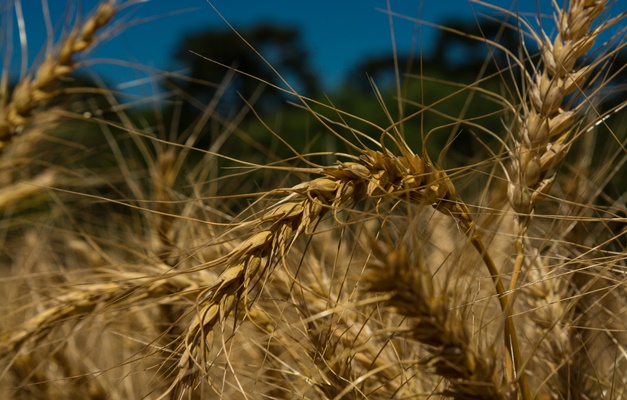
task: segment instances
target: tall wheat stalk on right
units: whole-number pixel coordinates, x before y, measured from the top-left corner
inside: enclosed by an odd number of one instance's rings
[[[515,109],[516,119],[509,131],[514,144],[509,148],[510,166],[506,174],[508,181],[508,200],[517,215],[516,257],[510,285],[509,299],[514,302],[522,273],[530,286],[522,288],[537,328],[529,339],[536,353],[536,362],[545,363],[545,375],[535,376],[542,381],[551,380],[557,384],[546,395],[579,398],[586,393],[601,395],[608,382],[598,383],[610,375],[617,386],[615,391],[622,394],[627,383],[625,337],[627,315],[624,308],[624,288],[620,285],[612,289],[612,262],[593,265],[593,254],[603,246],[587,248],[573,232],[591,204],[564,206],[560,209],[575,215],[563,214],[564,222],[558,222],[561,232],[545,241],[535,240],[529,236],[530,227],[535,222],[534,214],[543,198],[554,194],[550,191],[557,177],[556,169],[576,141],[595,133],[594,127],[604,116],[598,108],[600,96],[608,83],[605,70],[625,43],[608,53],[602,47],[589,56],[600,34],[625,16],[621,15],[612,20],[599,20],[607,11],[609,1],[572,0],[564,9],[556,9],[555,19],[557,32],[553,37],[542,31],[534,36],[542,55],[530,74],[525,75],[522,98],[528,100]],[[600,358],[581,354],[592,350],[602,352],[607,350],[595,346],[599,341],[584,331],[577,332],[574,326],[585,325],[593,308],[602,308],[608,319],[601,324],[609,329],[603,334],[613,341],[617,357],[612,363],[601,366]],[[565,201],[594,201],[587,189],[575,184]],[[587,293],[592,287],[604,287],[608,290],[599,296]],[[595,307],[586,309],[582,303],[598,302]],[[565,261],[562,251],[575,256],[569,261]],[[582,358],[591,360],[586,369],[582,369]],[[570,294],[575,300],[566,301]]]

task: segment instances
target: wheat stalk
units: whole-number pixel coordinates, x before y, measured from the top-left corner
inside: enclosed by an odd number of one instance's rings
[[[82,27],[76,25],[59,46],[57,51],[49,53],[31,76],[22,78],[18,83],[9,99],[4,98],[0,110],[0,153],[24,127],[37,107],[49,101],[58,94],[56,90],[60,79],[69,75],[76,69],[77,65],[74,57],[92,47],[96,40],[96,33],[110,22],[116,11],[115,0],[108,0],[101,3],[92,17],[86,20]]]
[[[533,75],[526,75],[528,103],[522,104],[513,132],[514,146],[510,153],[512,161],[511,170],[507,175],[508,183],[508,199],[511,206],[517,213],[518,232],[515,244],[516,256],[510,286],[510,306],[512,305],[520,274],[525,264],[525,246],[528,241],[527,233],[533,212],[541,198],[549,192],[555,180],[554,168],[563,160],[572,144],[572,139],[581,134],[576,131],[585,128],[581,120],[591,107],[592,98],[573,104],[568,97],[575,94],[582,95],[586,87],[591,86],[595,66],[579,62],[593,46],[599,34],[616,21],[607,21],[594,28],[593,24],[606,10],[607,1],[571,0],[566,9],[556,8],[557,36],[552,40],[542,31],[534,36],[541,49],[541,67],[535,68]],[[558,366],[569,352],[570,340],[567,331],[558,331],[562,325],[560,321],[566,316],[561,310],[553,310],[560,302],[560,290],[554,290],[545,285],[552,281],[549,275],[539,277],[538,273],[549,273],[540,257],[535,256],[531,262],[529,276],[539,286],[531,291],[538,296],[539,304],[550,300],[553,305],[537,306],[554,311],[540,319],[551,317],[553,322],[548,325],[554,330],[550,336],[559,342],[554,349],[560,349],[561,353],[548,352],[557,358],[553,360]],[[547,326],[542,326],[538,330],[546,332]]]
[[[373,246],[373,257],[368,265],[369,273],[366,278],[370,284],[368,290],[387,293],[385,304],[393,308],[399,315],[410,318],[410,326],[405,329],[405,333],[415,340],[428,346],[431,356],[421,362],[433,369],[435,373],[447,379],[450,386],[442,394],[458,399],[509,399],[508,390],[497,377],[495,359],[487,349],[482,355],[473,343],[464,321],[459,320],[451,314],[444,295],[435,292],[432,279],[428,271],[421,261],[419,254],[409,254],[405,247],[388,248],[376,243]]]
[[[91,314],[101,307],[106,304],[114,304],[118,307],[124,307],[130,305],[139,305],[144,302],[153,303],[158,300],[166,300],[173,303],[182,297],[192,298],[202,287],[209,277],[172,274],[168,266],[160,264],[144,268],[144,273],[135,273],[128,271],[103,270],[99,273],[110,277],[107,283],[86,283],[68,285],[71,289],[64,293],[57,294],[49,301],[46,309],[27,320],[18,328],[0,335],[0,356],[4,357],[8,355],[18,353],[24,344],[33,339],[38,340],[44,339],[47,332],[64,321],[70,321],[74,318]]]
[[[198,300],[198,312],[184,334],[184,346],[179,365],[179,370],[172,387],[185,382],[193,384],[203,366],[205,336],[211,333],[215,324],[225,319],[249,289],[250,284],[258,279],[257,273],[266,270],[277,258],[284,256],[298,236],[311,231],[322,217],[329,212],[338,212],[346,203],[359,201],[366,197],[380,197],[392,193],[407,193],[418,199],[426,199],[427,189],[420,185],[428,177],[421,159],[416,156],[411,162],[406,159],[375,152],[364,152],[364,165],[357,163],[345,163],[320,171],[326,176],[309,181],[288,189],[277,190],[276,193],[287,192],[286,196],[272,207],[253,224],[272,224],[269,228],[256,232],[241,243],[224,258],[226,269],[216,283],[207,289]],[[438,187],[434,184],[431,189],[437,193]]]
[[[385,329],[387,321],[379,321],[375,318],[368,318],[358,305],[373,303],[371,299],[358,299],[359,292],[344,289],[346,281],[360,281],[360,277],[353,277],[349,271],[355,267],[360,275],[363,267],[362,262],[350,263],[350,253],[342,248],[337,249],[339,254],[334,254],[334,267],[330,268],[318,257],[311,254],[325,251],[325,246],[336,240],[335,235],[319,234],[311,239],[310,250],[304,254],[292,254],[292,259],[303,261],[288,264],[295,264],[298,278],[291,272],[275,271],[270,282],[265,285],[267,296],[285,299],[286,304],[293,304],[298,315],[289,318],[282,307],[277,307],[281,317],[281,322],[276,321],[272,328],[268,327],[268,317],[260,318],[260,314],[268,316],[271,311],[257,303],[252,311],[254,323],[263,323],[264,331],[271,329],[273,338],[276,334],[281,346],[272,346],[274,358],[285,362],[285,353],[288,348],[295,365],[303,364],[296,375],[307,377],[304,381],[308,386],[330,398],[346,396],[361,398],[368,398],[372,396],[390,397],[420,392],[420,381],[402,381],[407,372],[403,371],[403,362],[395,351],[395,342],[387,337],[387,333],[379,334],[378,329]],[[342,274],[341,282],[333,278],[335,267],[344,266],[345,262],[347,271]],[[294,337],[302,331],[302,340]],[[302,290],[293,290],[296,283]],[[291,336],[292,342],[284,339]],[[283,379],[290,381],[287,375]],[[318,251],[311,251],[312,246]]]
[[[558,33],[553,41],[543,32],[535,36],[542,51],[542,65],[545,69],[537,69],[533,76],[527,75],[529,105],[523,104],[516,126],[514,150],[510,154],[512,161],[512,171],[508,176],[508,198],[513,209],[518,212],[522,225],[543,195],[549,191],[555,179],[553,169],[566,155],[571,145],[568,139],[573,137],[579,121],[592,101],[587,99],[572,108],[566,101],[567,97],[575,92],[582,93],[595,66],[577,63],[593,46],[599,34],[608,26],[612,25],[615,21],[608,21],[593,29],[592,24],[604,13],[608,0],[571,0],[567,10],[556,8]]]

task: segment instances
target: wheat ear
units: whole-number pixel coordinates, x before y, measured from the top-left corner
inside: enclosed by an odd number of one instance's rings
[[[47,309],[33,316],[12,332],[0,334],[0,356],[4,357],[10,354],[15,354],[30,340],[39,340],[45,337],[47,332],[63,321],[90,314],[103,305],[108,304],[114,304],[120,307],[131,305],[138,305],[144,302],[153,303],[157,300],[173,302],[182,297],[193,298],[207,283],[209,278],[198,274],[192,275],[170,274],[170,268],[163,264],[160,264],[144,268],[145,273],[105,270],[101,271],[111,276],[109,282],[73,285],[69,291],[58,295],[49,301]]]
[[[97,31],[109,23],[116,11],[114,0],[109,0],[100,4],[93,16],[86,21],[81,28],[77,24],[59,46],[56,52],[49,53],[33,74],[20,80],[16,86],[10,99],[5,103],[0,105],[0,153],[24,127],[37,107],[53,98],[57,95],[56,89],[60,79],[69,75],[76,69],[77,65],[74,57],[85,51],[95,43]]]
[[[495,357],[482,355],[473,343],[464,322],[451,315],[450,310],[443,295],[435,292],[431,275],[416,254],[410,255],[404,247],[388,248],[376,243],[373,246],[373,256],[368,265],[369,273],[366,278],[369,283],[368,291],[387,293],[385,304],[393,308],[399,315],[410,318],[410,326],[404,331],[410,337],[428,346],[431,356],[421,362],[449,381],[449,386],[443,394],[458,399],[507,399],[508,395],[496,373]]]
[[[511,171],[508,175],[508,199],[513,209],[518,213],[519,230],[523,236],[529,224],[529,218],[542,196],[549,191],[555,178],[554,167],[566,156],[584,113],[590,106],[590,99],[586,99],[573,107],[567,97],[577,91],[582,95],[595,66],[578,63],[590,49],[601,32],[616,21],[607,21],[596,28],[592,28],[595,21],[605,10],[608,0],[571,0],[567,10],[556,9],[558,33],[552,42],[544,32],[536,38],[542,50],[541,56],[541,68],[536,68],[534,76],[526,74],[529,104],[523,104],[513,131],[515,145],[510,154],[512,160]]]
[[[545,286],[553,280],[549,277],[537,275],[549,272],[538,255],[530,262],[526,262],[525,249],[531,216],[541,198],[548,193],[555,179],[554,167],[565,157],[585,113],[590,107],[590,98],[578,103],[569,101],[569,96],[576,92],[582,94],[585,87],[590,84],[594,66],[579,62],[593,46],[598,36],[612,20],[593,28],[594,23],[605,11],[608,0],[570,0],[567,9],[556,8],[558,33],[552,41],[541,29],[540,35],[534,35],[541,49],[541,66],[534,69],[534,75],[525,74],[527,87],[527,101],[522,105],[513,130],[514,147],[510,154],[512,161],[511,170],[508,174],[508,200],[513,209],[518,213],[516,219],[518,226],[515,244],[516,257],[509,287],[510,319],[515,292],[520,274],[525,265],[536,266],[531,276],[538,286],[532,293],[550,297],[555,305],[544,304],[547,309],[543,319],[550,316],[552,322],[538,329],[545,332],[553,330],[553,336],[559,343],[558,348],[566,354],[570,345],[567,331],[558,331],[562,326],[559,322],[565,315],[560,312],[554,313],[554,308],[559,306],[560,300],[554,297],[562,292]],[[562,361],[554,360],[557,365]]]

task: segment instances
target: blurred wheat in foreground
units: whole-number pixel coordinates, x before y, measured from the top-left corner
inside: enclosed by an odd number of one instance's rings
[[[486,70],[470,85],[441,81],[436,84],[455,88],[454,93],[430,104],[411,88],[430,80],[427,75],[399,75],[395,94],[398,112],[390,111],[385,93],[372,90],[388,120],[384,125],[338,109],[328,99],[304,98],[285,81],[280,89],[344,148],[320,153],[294,148],[259,116],[258,120],[293,156],[278,161],[267,148],[268,161],[238,160],[224,153],[230,137],[256,144],[238,124],[242,115],[226,118],[216,110],[220,91],[190,127],[152,123],[105,89],[67,87],[66,82],[124,5],[104,0],[85,20],[78,19],[15,86],[9,84],[6,70],[0,83],[0,205],[3,244],[0,256],[0,399],[127,399],[292,398],[627,399],[626,140],[624,73],[625,15],[611,16],[612,1],[574,0],[556,4],[551,18],[527,17],[482,3],[504,18],[502,31],[513,30],[521,40],[518,48],[506,48],[487,38],[456,32],[468,39],[486,42],[508,62]],[[436,104],[456,96],[497,105],[498,110],[487,116],[442,115]],[[460,163],[454,152],[455,135],[466,131],[482,151]],[[435,115],[449,121],[430,131],[413,131],[406,127]],[[175,105],[176,90],[157,101]],[[210,147],[196,145],[207,133],[212,139]],[[485,82],[497,82],[499,90],[486,90]],[[256,113],[252,99],[243,113]],[[226,80],[213,87],[228,88]]]

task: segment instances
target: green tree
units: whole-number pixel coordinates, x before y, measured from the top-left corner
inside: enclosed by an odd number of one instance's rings
[[[219,91],[217,84],[223,80],[230,67],[242,72],[233,75],[224,91],[218,110],[222,115],[227,116],[240,110],[245,104],[241,98],[248,99],[253,98],[259,90],[262,82],[283,87],[285,86],[278,77],[255,51],[259,53],[275,68],[302,94],[312,96],[319,88],[317,77],[309,65],[308,56],[297,29],[286,27],[267,24],[256,26],[239,31],[245,42],[232,30],[213,30],[193,34],[183,39],[175,56],[176,60],[185,66],[190,79],[185,81],[170,78],[166,85],[174,84],[176,88],[183,90],[185,94],[198,104],[207,105]],[[264,90],[256,104],[255,108],[260,112],[270,112],[281,106],[285,98],[278,90]],[[200,111],[187,109],[185,117],[192,117]]]

